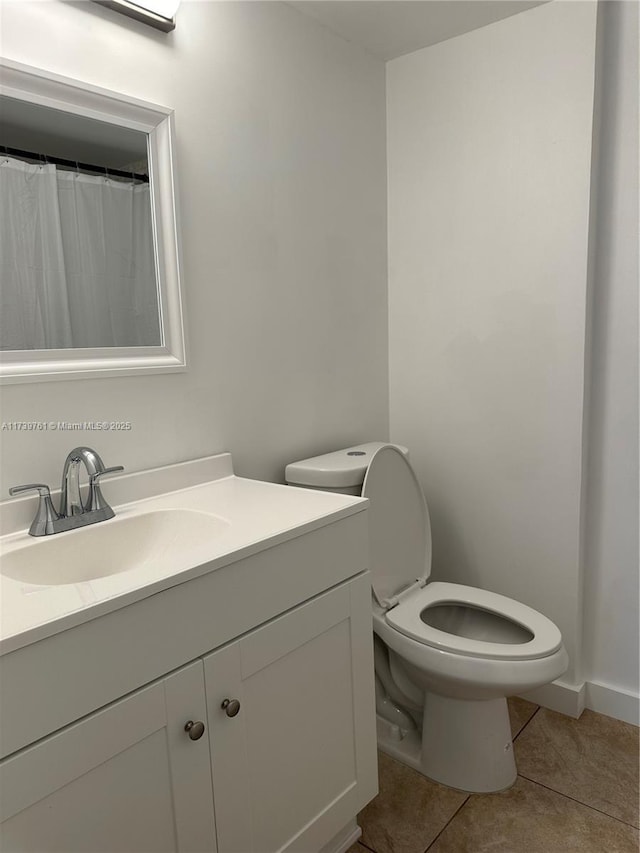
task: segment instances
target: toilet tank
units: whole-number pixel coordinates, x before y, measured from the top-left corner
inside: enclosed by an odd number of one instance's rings
[[[370,442],[288,464],[285,470],[285,479],[288,484],[300,487],[317,489],[353,495],[360,495],[366,471],[373,455],[378,449],[388,444],[388,442]],[[407,457],[408,449],[399,445],[394,445]]]

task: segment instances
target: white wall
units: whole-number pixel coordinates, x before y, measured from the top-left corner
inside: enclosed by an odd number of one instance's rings
[[[598,73],[596,79],[596,149],[594,159],[594,214],[592,224],[590,372],[590,399],[586,416],[588,428],[588,454],[586,459],[585,550],[585,673],[588,680],[588,702],[591,707],[638,723],[639,664],[638,477],[638,4],[609,0],[600,6],[598,22]]]
[[[123,464],[132,471],[225,450],[233,451],[238,473],[267,479],[282,479],[285,462],[388,433],[384,65],[283,3],[184,2],[174,32],[168,36],[92,3],[2,1],[2,52],[4,56],[175,108],[190,367],[186,374],[8,386],[2,390],[2,421],[122,420],[134,423],[130,434],[0,432],[2,456],[1,498],[11,484],[45,480],[57,486],[65,453],[80,442],[95,446],[108,464]]]
[[[390,424],[392,440],[409,446],[430,506],[434,541],[434,577],[478,585],[516,598],[547,614],[560,626],[572,662],[564,680],[570,685],[580,680],[581,592],[579,556],[582,422],[590,171],[596,3],[553,2],[387,63],[390,333]]]

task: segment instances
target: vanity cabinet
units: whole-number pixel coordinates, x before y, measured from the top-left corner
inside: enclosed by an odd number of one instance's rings
[[[1,811],[0,848],[8,853],[141,852],[299,853],[332,849],[328,845],[377,791],[369,579],[365,572],[272,619],[172,673],[6,758],[0,765]],[[184,730],[189,721],[205,724],[201,727]]]
[[[366,501],[359,498],[305,490],[234,477],[229,453],[123,477],[115,519],[105,522],[102,535],[112,542],[132,519],[145,531],[144,519],[162,512],[178,532],[186,516],[199,523],[208,512],[220,522],[198,538],[196,523],[167,547],[170,554],[154,557],[155,539],[129,570],[70,583],[53,557],[72,542],[74,531],[40,543],[30,540],[13,502],[3,510],[14,531],[6,536],[0,592],[0,638],[0,851],[17,853],[342,853],[357,839],[356,815],[377,793],[374,679]],[[5,568],[25,566],[33,553],[51,561],[51,584],[37,583]]]

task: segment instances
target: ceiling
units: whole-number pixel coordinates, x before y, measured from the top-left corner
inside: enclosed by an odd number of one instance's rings
[[[291,0],[290,4],[303,13],[313,17],[329,29],[351,42],[358,44],[377,57],[385,61],[487,25],[539,5],[550,0]]]

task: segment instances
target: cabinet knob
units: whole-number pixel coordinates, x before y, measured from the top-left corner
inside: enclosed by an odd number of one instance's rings
[[[203,722],[199,721],[194,722],[190,720],[185,724],[184,729],[188,734],[190,739],[194,741],[200,739],[204,733],[205,729]]]
[[[228,717],[235,717],[239,713],[240,709],[240,702],[236,699],[231,699],[231,700],[227,698],[222,702],[221,707],[226,713]]]

